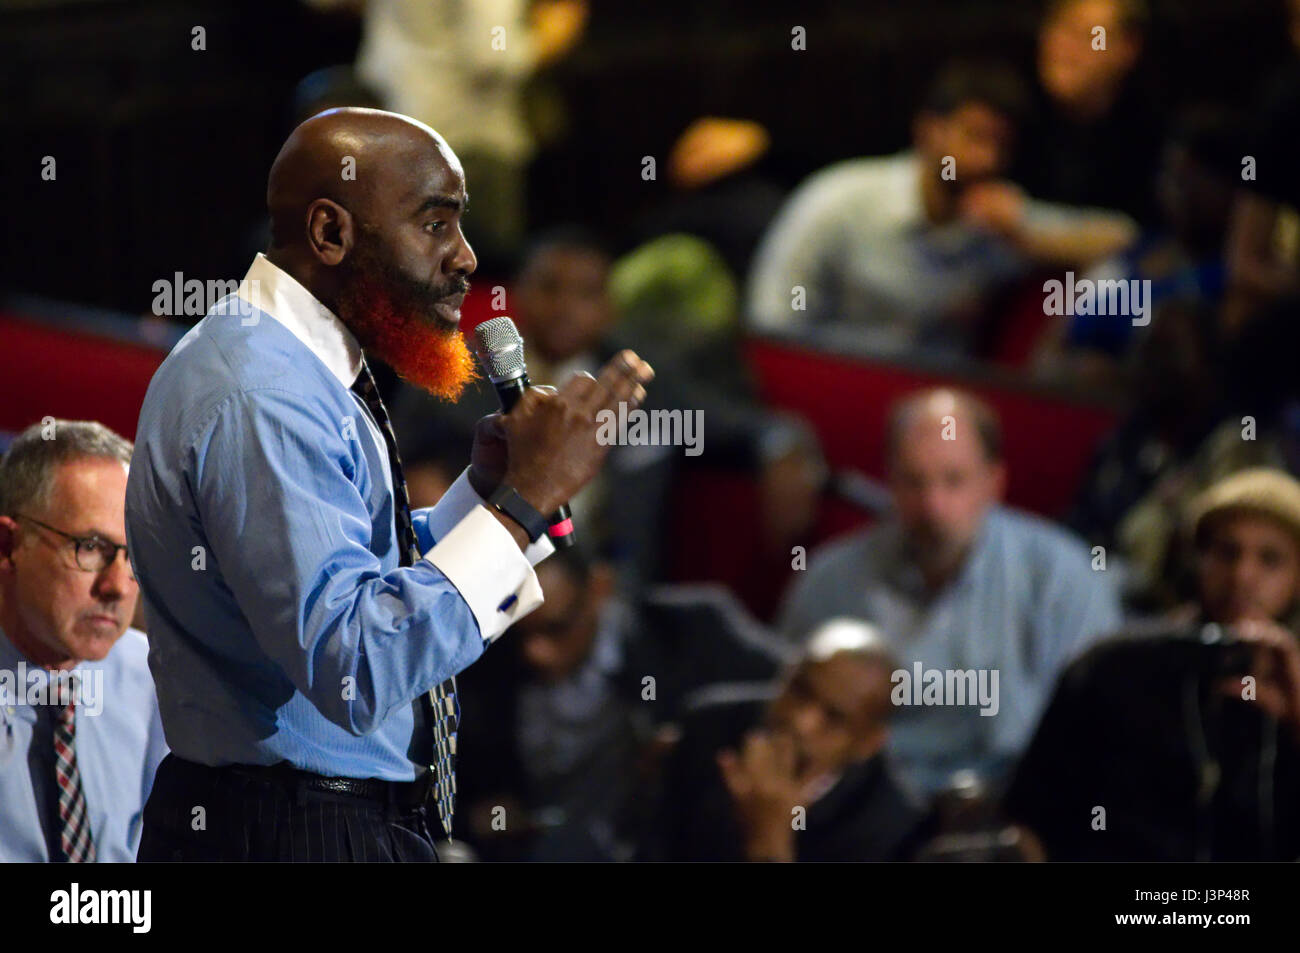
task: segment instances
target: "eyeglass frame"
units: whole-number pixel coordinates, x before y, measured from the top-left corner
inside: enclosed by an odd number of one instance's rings
[[[134,568],[131,566],[126,544],[117,544],[98,535],[80,537],[66,532],[41,521],[21,513],[14,513],[15,517],[35,524],[60,536],[74,544],[74,563],[79,571],[98,574],[108,570],[117,560],[118,550],[127,555],[127,564],[131,571],[131,576],[134,580]],[[87,568],[81,562],[82,544],[92,543],[113,548],[110,556],[99,569]]]

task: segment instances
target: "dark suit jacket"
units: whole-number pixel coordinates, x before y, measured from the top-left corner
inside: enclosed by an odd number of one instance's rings
[[[1215,677],[1215,649],[1199,643],[1190,628],[1182,633],[1118,637],[1093,647],[1065,670],[1036,734],[1014,776],[1004,803],[1008,814],[1037,832],[1051,860],[1163,861],[1214,860],[1294,860],[1300,857],[1300,747],[1290,733],[1251,703],[1221,698],[1210,689]],[[1093,819],[1102,817],[1097,808],[1104,809],[1104,830]],[[1272,792],[1271,800],[1259,797],[1261,790]]]
[[[593,752],[584,764],[601,777],[574,778],[572,789],[580,793],[570,805],[546,805],[530,785],[518,744],[519,695],[531,676],[508,632],[458,679],[462,716],[458,753],[458,800],[464,812],[481,803],[499,804],[504,796],[521,803],[531,812],[554,806],[565,808],[570,823],[566,831],[480,839],[460,825],[464,838],[490,859],[536,858],[578,860],[614,859],[607,847],[591,844],[591,822],[610,827],[616,837],[628,842],[638,839],[653,799],[649,793],[654,775],[640,776],[638,754],[657,727],[678,722],[695,694],[715,683],[738,680],[768,683],[778,671],[785,646],[749,616],[731,595],[718,586],[663,586],[650,589],[629,614],[627,630],[622,633],[622,666],[607,677],[618,699],[619,730],[609,732],[608,750]],[[643,678],[654,677],[654,700],[644,698]],[[608,776],[619,769],[630,776],[621,779]]]

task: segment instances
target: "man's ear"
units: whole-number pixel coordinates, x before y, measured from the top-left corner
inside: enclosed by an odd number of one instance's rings
[[[12,555],[17,543],[17,534],[18,524],[10,516],[0,516],[0,572],[10,572],[14,567]]]
[[[313,201],[307,208],[307,233],[308,243],[314,255],[321,263],[331,267],[338,265],[351,250],[355,242],[354,220],[346,208],[331,200],[322,198]]]

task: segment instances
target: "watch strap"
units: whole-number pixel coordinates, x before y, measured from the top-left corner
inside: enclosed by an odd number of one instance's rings
[[[514,488],[506,484],[501,484],[486,501],[489,505],[508,516],[524,529],[531,543],[535,542],[548,532],[548,523],[545,517],[536,509],[519,495]]]

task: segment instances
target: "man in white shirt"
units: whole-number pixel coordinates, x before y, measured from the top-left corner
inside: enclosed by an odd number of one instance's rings
[[[796,190],[771,225],[756,254],[749,281],[748,309],[752,327],[763,332],[813,334],[829,345],[842,344],[893,354],[919,348],[961,352],[968,347],[975,322],[992,293],[1036,264],[1081,265],[1128,245],[1136,235],[1135,225],[1117,213],[1052,206],[1029,199],[1015,185],[1002,179],[1010,163],[1017,128],[1026,96],[1016,75],[994,64],[957,63],[940,74],[913,123],[913,148],[893,156],[847,160],[818,172]]]

